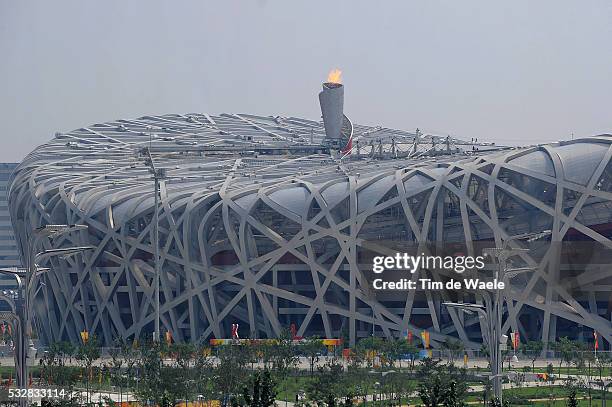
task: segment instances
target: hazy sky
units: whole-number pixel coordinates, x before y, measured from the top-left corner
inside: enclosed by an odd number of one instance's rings
[[[550,141],[612,131],[612,0],[523,0],[501,1],[482,0],[322,1],[144,1],[61,1],[0,0],[0,134],[2,138],[0,161],[16,161],[59,131],[66,131],[94,123],[149,114],[202,112],[300,116],[317,120],[320,116],[317,93],[330,68],[338,67],[344,71],[345,113],[355,122],[411,130],[418,127],[431,132],[508,143]]]

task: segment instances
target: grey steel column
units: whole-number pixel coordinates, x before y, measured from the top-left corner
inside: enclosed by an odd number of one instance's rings
[[[14,342],[15,346],[15,350],[18,354],[19,366],[15,368],[19,371],[17,383],[19,389],[28,389],[27,372],[27,352],[28,348],[27,321],[26,317],[27,313],[23,292],[24,289],[23,282],[18,278],[18,297],[16,305],[16,309],[18,325],[18,333],[17,340]],[[19,398],[19,406],[27,406],[27,398]],[[27,292],[25,296],[27,298]]]
[[[29,328],[29,318],[28,289],[30,276],[35,268],[35,246],[34,241],[37,240],[33,235],[28,241],[28,260],[27,269],[23,280],[18,278],[18,303],[16,309],[18,314],[19,326],[19,334],[20,352],[19,356],[20,364],[19,368],[20,372],[20,381],[17,386],[21,389],[28,389],[28,376],[27,355],[30,335]],[[22,406],[27,406],[27,399],[21,397],[18,403]]]
[[[502,370],[501,359],[501,346],[500,342],[502,337],[502,318],[503,298],[501,294],[501,290],[496,290],[495,321],[495,335],[493,339],[494,344],[495,358],[494,389],[496,397],[497,397],[501,403],[503,395],[501,377]],[[505,263],[505,259],[503,256],[498,259],[498,268],[496,274],[496,278],[499,282],[504,275]]]
[[[155,203],[154,220],[154,251],[155,273],[155,290],[156,294],[155,303],[156,316],[155,321],[155,326],[154,341],[159,342],[161,337],[160,332],[160,286],[159,282],[160,278],[159,239],[159,180],[157,174],[154,174]]]

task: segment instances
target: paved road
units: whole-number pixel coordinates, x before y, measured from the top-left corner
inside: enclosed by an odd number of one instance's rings
[[[477,359],[468,359],[468,368],[486,368],[489,362],[485,359],[479,358]],[[559,359],[538,359],[535,364],[536,368],[538,367],[542,368],[547,366],[547,364],[551,363],[555,366],[555,370],[557,370],[559,363]],[[523,359],[519,359],[519,361],[511,363],[512,368],[521,369],[526,366],[531,367],[531,360]],[[14,366],[14,360],[12,356],[8,356],[0,356],[0,366]],[[310,369],[310,364],[308,358],[301,357],[297,366],[301,369]],[[333,357],[319,357],[319,359],[315,366],[320,366],[326,363],[326,362]],[[409,361],[407,360],[397,361],[397,367],[409,367]],[[110,357],[103,357],[96,362],[97,366],[110,361]],[[454,359],[454,363],[459,366],[463,366],[463,359]],[[32,365],[38,365],[39,359],[41,355],[39,354],[36,359],[32,361]],[[74,358],[67,365],[79,366],[77,362]],[[509,365],[504,362],[504,369]],[[448,359],[442,358],[443,362]],[[414,364],[417,365],[418,361]]]

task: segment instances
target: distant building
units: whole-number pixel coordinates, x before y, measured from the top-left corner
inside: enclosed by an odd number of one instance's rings
[[[8,190],[9,178],[13,171],[17,167],[18,163],[0,163],[0,268],[20,267],[21,263],[11,222],[8,204]],[[9,278],[4,276],[0,276],[0,289],[15,288],[15,282],[13,278]]]

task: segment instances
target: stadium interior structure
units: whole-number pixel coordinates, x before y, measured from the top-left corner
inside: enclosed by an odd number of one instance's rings
[[[598,331],[601,348],[608,348],[611,337],[612,275],[608,253],[612,247],[612,135],[517,148],[373,126],[353,125],[332,102],[331,114],[322,95],[321,104],[325,123],[292,117],[239,114],[171,114],[110,122],[61,133],[29,154],[14,172],[10,188],[10,212],[23,256],[25,238],[40,224],[85,224],[89,227],[43,244],[48,248],[93,245],[97,249],[66,258],[50,258],[35,303],[36,324],[42,341],[77,340],[84,329],[110,345],[116,337],[141,338],[153,333],[155,316],[154,181],[150,167],[164,168],[160,183],[159,228],[161,327],[179,341],[205,341],[211,338],[229,338],[232,324],[239,324],[240,337],[273,337],[294,324],[297,336],[344,337],[351,343],[371,335],[394,337],[429,330],[434,348],[450,337],[462,340],[468,347],[479,348],[483,320],[443,306],[444,301],[482,302],[482,293],[442,291],[373,292],[370,281],[372,253],[390,254],[397,247],[410,246],[423,253],[454,242],[473,255],[485,247],[498,246],[515,234],[550,230],[552,234],[531,244],[532,250],[509,259],[517,266],[531,266],[534,270],[516,277],[505,292],[504,329],[521,333],[521,340],[548,340],[563,336],[586,340]],[[412,274],[412,278],[447,279],[446,271],[431,269]]]

